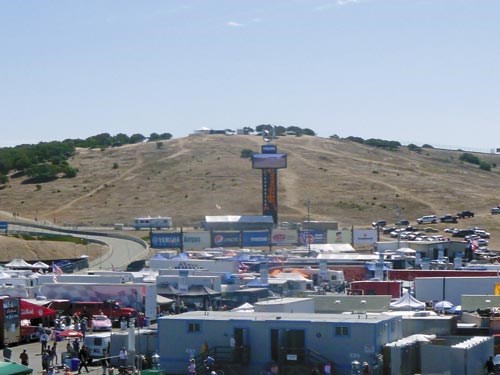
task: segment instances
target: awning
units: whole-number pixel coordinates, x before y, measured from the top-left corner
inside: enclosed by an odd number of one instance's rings
[[[13,362],[0,362],[0,375],[10,375],[25,374],[29,374],[33,372],[34,371],[30,368],[26,366]]]
[[[188,290],[187,292],[178,294],[181,297],[195,297],[214,296],[220,296],[221,294],[222,293],[213,290],[205,286],[197,285],[191,285]]]
[[[43,317],[48,316],[54,316],[58,312],[52,309],[29,302],[25,300],[21,299],[20,302],[21,315],[21,319],[34,319]]]
[[[169,304],[175,302],[174,300],[160,295],[157,295],[157,304]]]

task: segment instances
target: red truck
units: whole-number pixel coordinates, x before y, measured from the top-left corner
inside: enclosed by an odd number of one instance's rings
[[[82,317],[86,317],[90,320],[93,315],[106,315],[112,320],[117,320],[133,318],[137,316],[137,311],[133,308],[125,307],[121,307],[117,301],[112,300],[102,301],[103,302],[95,301],[84,301],[72,302],[69,307],[69,313],[72,315],[76,314]]]

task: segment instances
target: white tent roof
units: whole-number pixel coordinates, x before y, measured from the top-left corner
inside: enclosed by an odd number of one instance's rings
[[[421,310],[425,309],[426,306],[424,302],[421,302],[412,296],[407,292],[406,291],[401,298],[395,301],[390,303],[390,309],[397,310]]]
[[[5,265],[6,268],[32,268],[32,265],[28,263],[22,259],[13,259],[13,260],[6,264]]]
[[[231,310],[233,312],[254,312],[254,306],[249,303],[244,303],[244,304]]]
[[[31,266],[34,268],[38,268],[49,269],[49,265],[48,265],[41,261],[39,261],[35,263]]]

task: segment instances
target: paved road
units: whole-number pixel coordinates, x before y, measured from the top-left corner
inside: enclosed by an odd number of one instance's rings
[[[92,268],[113,269],[111,268],[121,269],[125,268],[131,261],[145,258],[148,254],[148,249],[131,239],[110,237],[103,235],[90,235],[82,233],[64,233],[57,230],[59,229],[55,227],[47,228],[39,228],[23,225],[20,223],[9,225],[9,231],[25,231],[45,233],[70,235],[76,237],[103,242],[108,246],[108,251],[99,258],[91,262],[90,267]]]

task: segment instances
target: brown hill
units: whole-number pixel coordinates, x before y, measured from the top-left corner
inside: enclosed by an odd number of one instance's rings
[[[262,138],[254,136],[215,136],[195,136],[165,141],[160,149],[155,142],[101,150],[80,149],[69,163],[80,170],[76,178],[59,180],[37,186],[22,183],[22,178],[14,178],[0,193],[0,209],[25,217],[67,225],[111,225],[119,222],[129,224],[134,217],[166,215],[171,216],[176,226],[195,226],[207,215],[240,214],[261,214],[261,172],[252,169],[250,160],[239,157],[243,149],[261,150]],[[500,177],[500,171],[495,167],[490,172],[480,170],[477,166],[459,161],[460,151],[425,149],[420,153],[410,151],[404,147],[397,151],[388,151],[348,141],[305,136],[293,137],[288,136],[275,140],[279,151],[288,153],[288,169],[279,171],[279,216],[281,221],[301,221],[306,219],[307,213],[306,201],[310,201],[311,220],[338,220],[343,227],[368,225],[375,219],[385,219],[392,224],[397,218],[397,207],[401,208],[400,218],[414,222],[421,215],[454,213],[468,208],[476,212],[476,217],[461,222],[457,226],[481,226],[494,233],[500,233],[500,216],[490,214],[490,208],[500,203],[497,194]],[[477,154],[481,160],[500,165],[500,155]]]

